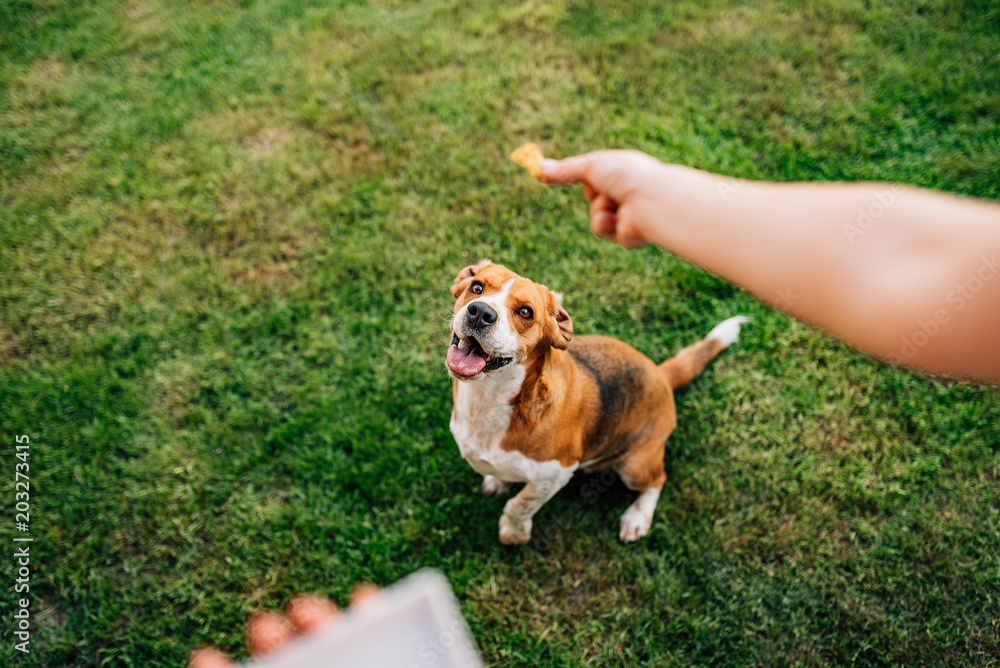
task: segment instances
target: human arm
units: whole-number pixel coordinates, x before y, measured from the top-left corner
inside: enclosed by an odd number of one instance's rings
[[[880,358],[946,374],[1000,383],[1000,205],[911,187],[873,183],[773,183],[736,180],[677,165],[666,164],[634,151],[600,151],[559,161],[542,161],[542,180],[551,184],[582,182],[591,206],[591,225],[594,233],[630,247],[653,242],[736,284],[768,302]]]

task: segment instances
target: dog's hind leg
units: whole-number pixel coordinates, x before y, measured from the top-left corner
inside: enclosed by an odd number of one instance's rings
[[[642,493],[621,517],[619,538],[623,543],[634,542],[647,534],[651,525],[655,508],[663,486],[667,478],[663,465],[664,443],[660,441],[651,443],[630,452],[626,459],[614,467],[628,488]]]

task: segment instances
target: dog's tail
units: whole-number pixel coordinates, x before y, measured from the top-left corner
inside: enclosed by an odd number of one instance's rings
[[[736,316],[723,321],[714,327],[704,339],[683,349],[672,358],[662,363],[659,367],[667,377],[672,389],[676,389],[687,384],[703,371],[706,365],[727,347],[738,340],[741,324],[748,322],[749,318],[742,316]]]

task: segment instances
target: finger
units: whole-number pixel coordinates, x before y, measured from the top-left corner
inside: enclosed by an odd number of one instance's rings
[[[301,595],[292,599],[286,607],[286,615],[296,629],[301,632],[308,632],[322,625],[338,613],[337,607],[327,598],[313,595]]]
[[[583,183],[583,189],[585,196],[588,200],[588,201],[592,202],[597,195],[597,191],[585,180]]]
[[[540,178],[543,182],[551,185],[576,183],[584,181],[586,172],[594,158],[595,153],[588,153],[559,160],[549,159],[542,159],[541,164],[542,173]]]
[[[260,613],[252,617],[248,622],[247,635],[247,643],[252,653],[257,654],[266,654],[272,652],[293,637],[294,629],[291,623],[284,616],[273,613]]]
[[[624,248],[629,250],[644,246],[648,243],[638,232],[634,225],[630,224],[631,220],[624,223],[620,220],[617,225],[615,233],[616,235],[614,240]]]
[[[599,195],[592,201],[590,210],[591,226],[593,233],[598,236],[605,238],[613,239],[617,220],[617,206],[611,199],[604,195]]]
[[[617,214],[606,210],[602,210],[591,216],[591,227],[592,231],[596,236],[616,242]]]
[[[360,605],[367,605],[371,600],[380,590],[374,585],[366,583],[356,586],[351,595],[351,601],[350,603],[352,607]]]
[[[627,250],[630,250],[642,247],[649,244],[641,237],[629,235],[619,235],[618,242],[621,246]]]
[[[599,212],[604,211],[616,212],[618,207],[616,202],[615,202],[605,194],[599,194],[591,201],[590,212],[592,217]]]
[[[201,648],[194,651],[189,658],[189,668],[228,668],[234,666],[227,656],[214,648]]]

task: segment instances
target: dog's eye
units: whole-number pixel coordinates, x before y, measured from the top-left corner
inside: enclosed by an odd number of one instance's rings
[[[517,310],[517,314],[521,317],[526,320],[530,320],[533,316],[533,312],[531,308],[523,306]]]
[[[484,288],[482,284],[478,282],[474,282],[470,288],[470,292],[477,295],[482,293]]]

